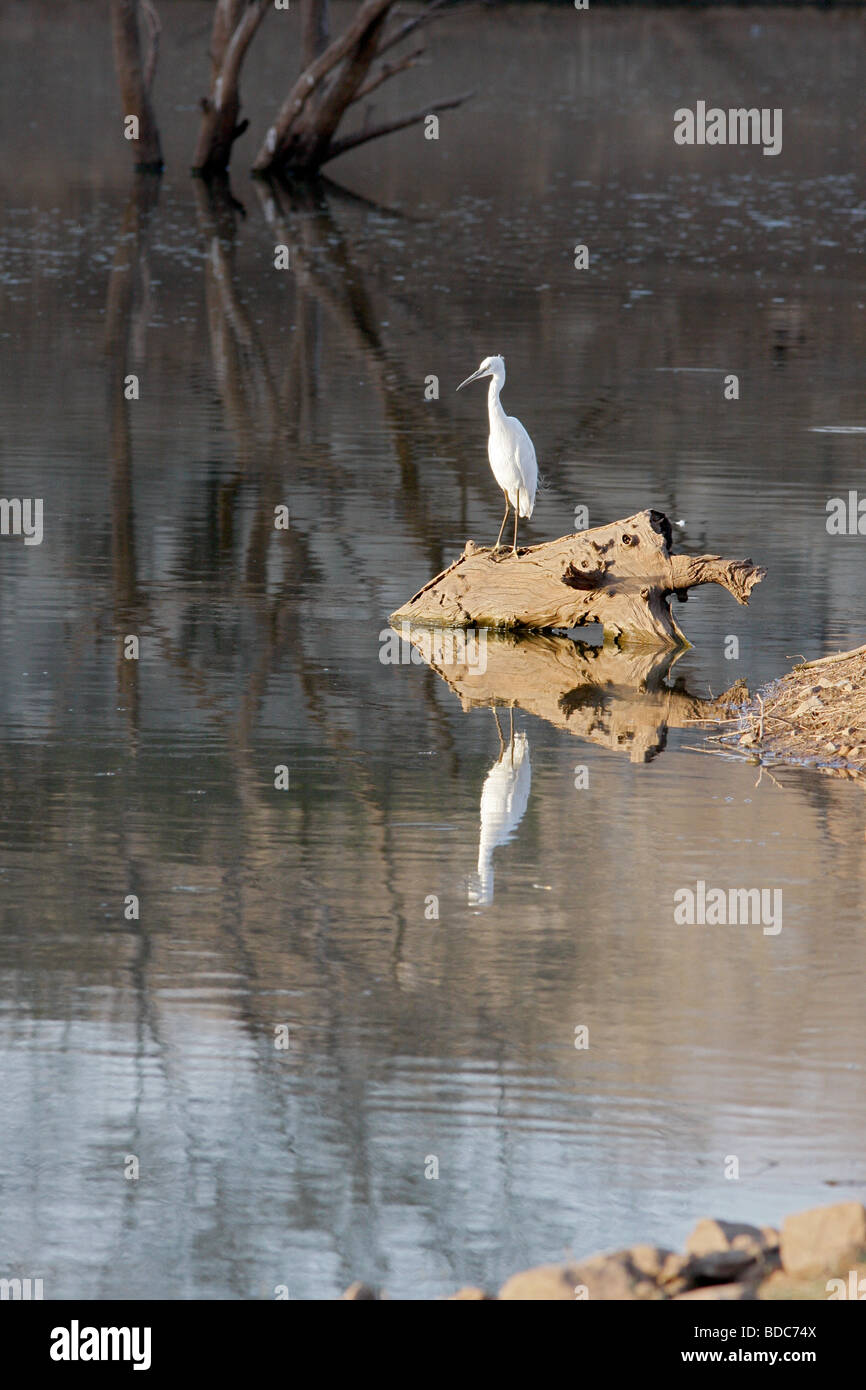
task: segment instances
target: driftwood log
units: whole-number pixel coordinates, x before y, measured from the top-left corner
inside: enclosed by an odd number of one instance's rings
[[[748,689],[740,682],[713,700],[690,694],[681,682],[668,683],[671,668],[680,653],[632,647],[624,651],[612,646],[591,648],[561,636],[490,634],[484,644],[483,661],[467,660],[459,642],[450,642],[441,629],[407,626],[404,636],[459,698],[465,712],[481,707],[519,708],[560,729],[640,763],[648,762],[666,747],[668,728],[690,728],[698,737],[710,722],[726,720],[749,702]],[[477,658],[479,649],[476,643],[472,653]]]
[[[718,583],[746,606],[752,589],[767,572],[749,560],[730,560],[714,555],[673,554],[671,524],[661,512],[646,510],[620,521],[517,551],[517,555],[468,542],[461,557],[427,584],[391,616],[391,621],[464,628],[469,627],[537,630],[568,630],[588,624],[601,624],[606,638],[672,646],[688,644],[671,611],[669,599],[703,583]]]

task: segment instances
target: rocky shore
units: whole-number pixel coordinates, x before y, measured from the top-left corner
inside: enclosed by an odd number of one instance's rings
[[[466,1286],[449,1296],[453,1300],[585,1300],[620,1301],[783,1300],[822,1301],[846,1299],[866,1300],[866,1207],[852,1200],[788,1215],[780,1229],[739,1224],[711,1218],[699,1220],[681,1253],[650,1245],[637,1245],[621,1251],[593,1255],[573,1262],[540,1266],[512,1275],[496,1293]],[[347,1300],[387,1299],[387,1293],[356,1282],[341,1297]]]

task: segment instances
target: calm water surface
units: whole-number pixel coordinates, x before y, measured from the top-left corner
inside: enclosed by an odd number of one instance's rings
[[[863,538],[827,536],[826,500],[862,485],[866,462],[866,189],[863,178],[864,17],[857,13],[635,14],[516,9],[451,17],[435,29],[408,103],[475,86],[475,102],[443,117],[438,143],[410,131],[332,166],[341,187],[302,198],[249,181],[250,136],[238,146],[232,204],[185,177],[206,70],[207,6],[168,3],[157,97],[169,165],[161,184],[129,174],[104,27],[89,5],[0,9],[2,493],[45,499],[43,545],[0,540],[0,1274],[43,1277],[46,1297],[268,1298],[283,1283],[293,1298],[333,1297],[357,1277],[405,1297],[437,1297],[468,1281],[492,1287],[520,1266],[645,1240],[675,1245],[701,1214],[771,1222],[793,1208],[865,1194],[863,1026],[866,809],[859,789],[798,769],[775,775],[694,752],[703,702],[743,680],[754,690],[791,664],[866,638]],[[501,646],[494,696],[512,702],[525,808],[507,844],[479,843],[481,793],[501,751],[495,720],[426,666],[379,661],[386,616],[473,538],[493,541],[501,505],[486,464],[484,392],[453,389],[491,351],[508,359],[505,403],[531,430],[545,480],[526,541],[569,532],[580,504],[595,525],[652,505],[678,521],[681,548],[752,557],[770,570],[746,611],[722,591],[698,591],[676,614],[694,645],[673,667],[541,641],[522,654],[551,698],[522,708]],[[672,111],[699,98],[784,108],[783,154],[674,147]],[[783,890],[783,930],[675,926],[673,894],[696,882]],[[246,106],[259,132],[285,91],[286,54],[262,41],[250,62]],[[292,246],[293,271],[273,270],[275,243]],[[575,244],[590,246],[590,270],[573,269]],[[723,400],[727,372],[739,374],[740,400]],[[140,635],[139,662],[122,657],[127,633]],[[140,400],[122,398],[127,374],[140,377]],[[272,528],[277,504],[290,507],[290,530]],[[289,768],[289,791],[274,789],[275,766]]]

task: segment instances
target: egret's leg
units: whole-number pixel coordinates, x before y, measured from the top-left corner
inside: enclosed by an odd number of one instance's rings
[[[493,706],[492,710],[496,724],[500,745],[500,760],[504,754],[505,748],[505,743],[496,708]]]
[[[520,488],[518,488],[517,493],[516,504],[514,508],[514,530],[513,553],[516,557],[517,553],[517,536],[519,509]]]
[[[498,550],[506,522],[508,517],[509,509],[509,501],[507,493],[505,493],[506,505],[505,512],[497,541],[494,547],[494,551]]]

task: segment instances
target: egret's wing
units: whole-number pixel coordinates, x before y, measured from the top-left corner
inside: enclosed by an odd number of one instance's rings
[[[520,515],[530,516],[534,506],[538,475],[536,453],[532,440],[522,423],[514,417],[507,417],[513,440],[513,460],[515,469],[520,480],[521,500]]]

